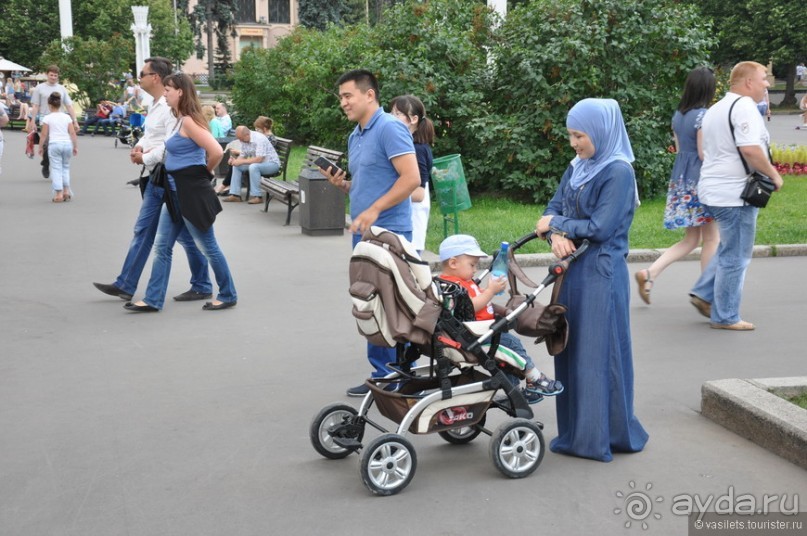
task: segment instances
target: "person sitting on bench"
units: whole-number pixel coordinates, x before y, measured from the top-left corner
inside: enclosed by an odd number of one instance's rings
[[[241,202],[241,182],[242,174],[247,172],[249,176],[248,197],[248,204],[262,204],[262,193],[259,186],[262,174],[270,175],[276,173],[280,168],[280,161],[276,151],[266,135],[256,131],[250,131],[247,126],[241,125],[236,128],[236,137],[241,143],[241,153],[236,157],[231,157],[228,162],[232,168],[232,178],[230,186],[230,195],[222,200],[226,202]]]

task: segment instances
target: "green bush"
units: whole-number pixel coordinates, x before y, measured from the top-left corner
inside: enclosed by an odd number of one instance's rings
[[[434,153],[440,155],[479,149],[474,139],[468,139],[470,132],[465,126],[479,113],[480,105],[485,99],[486,46],[490,44],[492,19],[491,13],[483,3],[460,0],[433,0],[425,2],[406,2],[386,11],[383,20],[375,28],[370,56],[366,67],[377,73],[381,89],[382,103],[385,107],[394,96],[411,93],[423,101],[429,117],[433,120],[437,134]]]
[[[705,63],[714,41],[709,28],[692,6],[660,0],[534,0],[513,10],[497,33],[497,42],[492,51],[495,60],[487,113],[481,113],[468,126],[476,135],[483,150],[468,155],[467,162],[472,183],[478,190],[483,184],[486,190],[508,192],[537,201],[547,201],[573,155],[568,146],[565,118],[570,106],[587,97],[614,98],[620,103],[636,157],[637,180],[643,197],[666,188],[673,157],[664,150],[671,143],[670,118],[676,106],[686,74],[694,66]]]
[[[485,93],[480,78],[485,65],[485,45],[489,35],[489,13],[483,4],[456,0],[433,0],[429,2],[409,2],[390,8],[381,24],[370,28],[363,24],[343,27],[330,26],[324,31],[298,28],[274,48],[266,50],[247,50],[235,68],[233,102],[246,118],[268,113],[278,125],[278,132],[302,143],[344,148],[349,132],[356,126],[346,120],[337,100],[335,81],[348,69],[365,68],[374,72],[379,80],[382,105],[398,94],[411,93],[421,97],[438,131],[436,154],[456,152],[462,148],[466,131],[462,126],[472,119]]]
[[[368,48],[369,30],[366,26],[332,27],[323,32],[299,27],[289,36],[283,39],[272,49],[248,49],[234,69],[234,84],[232,99],[241,116],[252,120],[259,115],[267,115],[275,121],[277,133],[301,143],[321,145],[337,148],[344,147],[349,133],[353,127],[345,118],[336,96],[335,82],[342,73],[361,64]]]
[[[438,133],[434,155],[461,153],[471,189],[539,202],[548,200],[573,155],[569,147],[564,119],[571,105],[585,97],[611,97],[620,102],[636,156],[635,166],[642,198],[665,189],[674,156],[665,151],[671,143],[670,120],[688,70],[705,62],[715,39],[693,6],[670,0],[536,0],[520,3],[497,30],[484,3],[464,0],[408,0],[390,8],[378,25],[329,26],[323,31],[298,28],[271,50],[246,50],[234,73],[233,101],[241,116],[250,121],[263,113],[276,121],[278,133],[301,143],[343,148],[354,125],[345,120],[335,94],[335,81],[344,71],[358,67],[372,70],[379,77],[382,105],[398,94],[413,93],[422,99]]]

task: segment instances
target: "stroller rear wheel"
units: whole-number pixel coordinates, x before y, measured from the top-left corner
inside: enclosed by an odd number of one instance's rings
[[[413,447],[409,441],[402,436],[392,433],[388,433],[375,438],[365,447],[361,457],[360,472],[363,483],[371,492],[377,495],[388,496],[398,493],[406,487],[414,476],[417,465],[417,458]]]
[[[363,427],[356,428],[355,425],[351,426],[351,422],[358,413],[352,406],[336,403],[325,407],[313,418],[310,428],[310,439],[315,450],[323,456],[330,459],[341,459],[346,457],[353,451],[337,444],[334,440],[334,434],[338,433],[342,437],[354,439],[360,442],[363,436]],[[342,426],[341,430],[336,428]]]
[[[486,415],[483,415],[479,422],[477,424],[444,431],[438,432],[439,436],[446,441],[453,444],[466,444],[472,441],[481,433],[486,421]]]
[[[545,450],[544,438],[538,425],[526,419],[518,418],[500,425],[492,436],[490,447],[490,454],[495,467],[508,478],[523,478],[534,472],[541,463]]]

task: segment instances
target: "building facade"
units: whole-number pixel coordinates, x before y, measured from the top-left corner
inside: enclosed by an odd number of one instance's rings
[[[279,39],[291,33],[292,29],[299,23],[298,12],[298,0],[236,0],[234,36],[230,38],[230,47],[233,63],[237,62],[240,58],[242,50],[248,47],[265,48],[272,48]],[[207,59],[197,59],[194,54],[182,67],[183,72],[197,74],[207,74]],[[190,0],[189,9],[193,9],[199,0]],[[207,43],[207,34],[203,32],[202,37],[203,43]]]

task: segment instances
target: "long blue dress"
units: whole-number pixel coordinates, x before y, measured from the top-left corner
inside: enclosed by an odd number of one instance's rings
[[[635,181],[632,167],[625,161],[617,161],[610,164],[588,182],[573,190],[569,183],[572,167],[565,172],[558,190],[545,211],[544,215],[553,215],[551,227],[567,233],[570,239],[589,239],[590,247],[568,271],[559,296],[559,302],[568,306],[569,339],[566,349],[555,357],[555,376],[566,386],[566,392],[555,399],[559,434],[550,444],[551,451],[604,461],[612,461],[612,452],[636,452],[642,450],[649,437],[633,413],[633,372],[629,309],[629,278],[626,260],[628,252],[628,233],[635,211]]]

